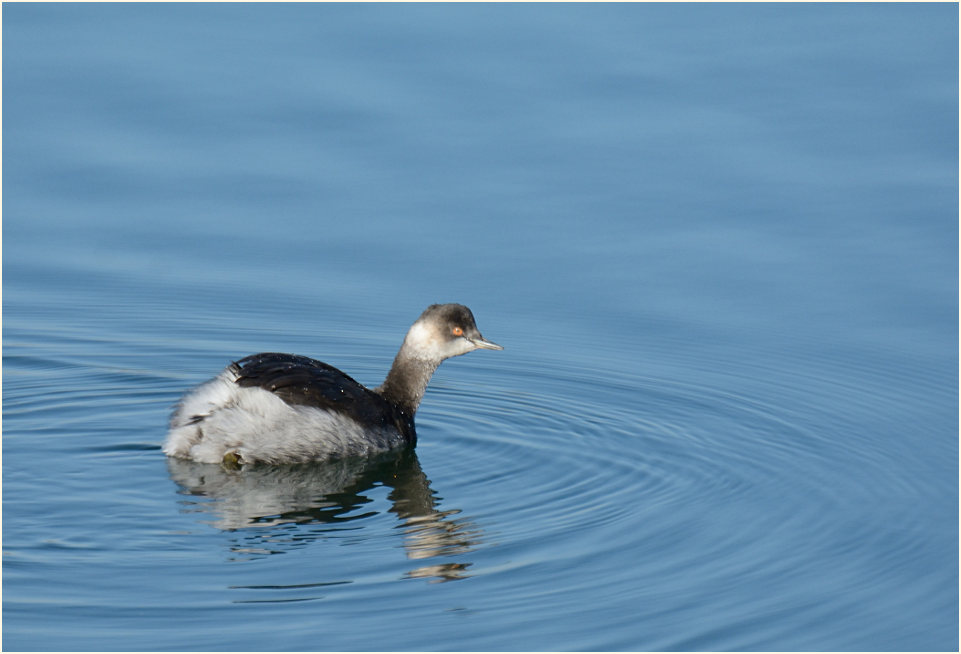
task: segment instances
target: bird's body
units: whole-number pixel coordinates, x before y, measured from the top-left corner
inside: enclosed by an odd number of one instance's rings
[[[481,337],[468,307],[455,304],[431,305],[411,327],[383,385],[370,390],[339,370],[309,357],[275,353],[255,354],[231,364],[216,377],[187,394],[173,414],[164,452],[171,456],[207,463],[291,463],[373,453],[416,443],[414,416],[432,374],[442,360],[480,348],[503,349]]]

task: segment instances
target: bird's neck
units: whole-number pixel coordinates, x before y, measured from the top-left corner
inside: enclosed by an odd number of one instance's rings
[[[383,384],[375,390],[387,400],[412,417],[415,413],[422,399],[432,375],[437,368],[440,362],[417,357],[413,349],[405,343],[399,351]]]

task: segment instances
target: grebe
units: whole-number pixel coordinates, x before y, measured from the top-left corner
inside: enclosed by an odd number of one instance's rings
[[[174,411],[163,450],[169,456],[205,463],[293,463],[378,452],[416,443],[414,416],[433,373],[443,360],[478,349],[503,350],[501,346],[482,338],[469,308],[459,304],[434,304],[427,308],[410,328],[383,384],[370,390],[333,366],[303,356],[275,353],[254,354],[231,364],[216,377],[185,395]]]

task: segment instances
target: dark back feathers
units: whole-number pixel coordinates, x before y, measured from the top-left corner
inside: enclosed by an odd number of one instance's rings
[[[397,429],[407,440],[413,442],[415,436],[413,419],[383,398],[332,366],[305,356],[277,353],[261,353],[246,357],[232,364],[232,368],[237,375],[236,383],[242,387],[260,387],[275,394],[289,404],[313,407],[346,415],[362,425]]]

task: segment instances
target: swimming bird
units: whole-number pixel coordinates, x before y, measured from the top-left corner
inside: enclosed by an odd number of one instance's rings
[[[471,310],[461,304],[436,304],[429,306],[411,326],[383,384],[371,390],[328,364],[304,356],[278,353],[257,353],[230,364],[217,376],[185,395],[174,411],[163,450],[169,456],[205,463],[247,464],[252,463],[276,464],[312,461],[355,455],[363,455],[417,444],[414,417],[433,373],[443,360],[478,349],[503,350],[501,346],[487,340],[479,333]]]

